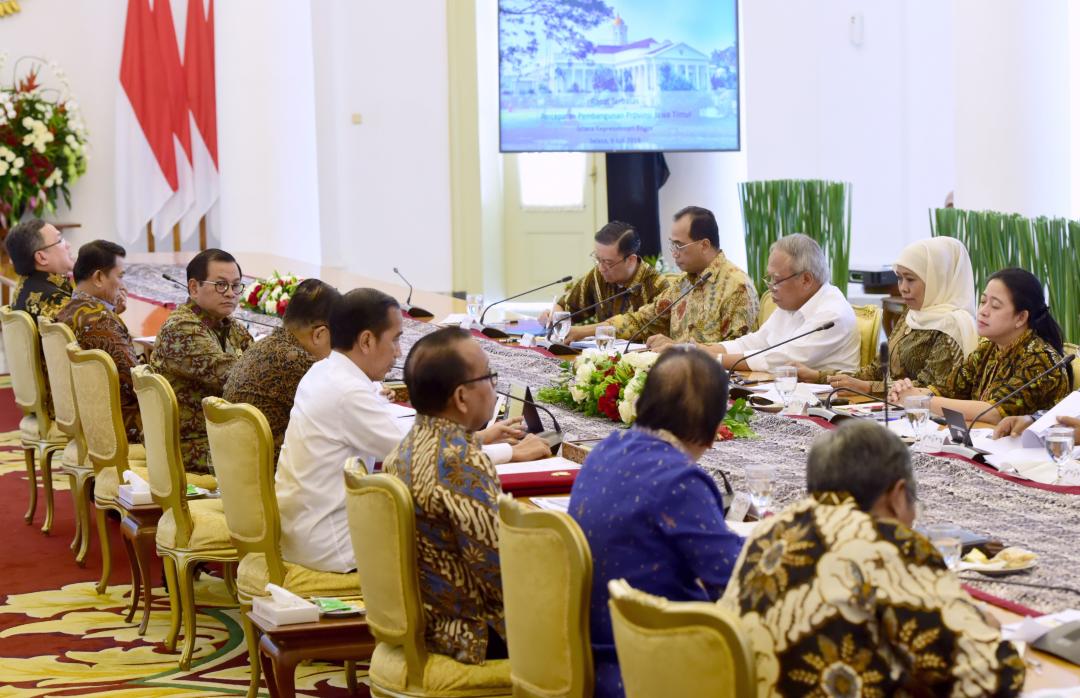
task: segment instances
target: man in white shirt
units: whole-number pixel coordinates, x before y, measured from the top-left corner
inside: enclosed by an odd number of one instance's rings
[[[324,571],[345,573],[356,567],[348,526],[342,470],[346,458],[360,456],[369,471],[395,448],[412,423],[395,415],[376,382],[382,379],[401,355],[402,317],[397,300],[375,289],[361,288],[346,293],[332,311],[330,319],[331,351],[329,357],[315,363],[300,381],[279,458],[275,479],[282,531],[282,551],[285,561]],[[545,443],[531,434],[515,445],[500,444],[500,452],[488,455],[496,462],[537,459],[551,453]],[[517,430],[503,422],[481,433],[483,442],[514,435]]]
[[[831,284],[828,264],[820,245],[801,232],[783,237],[772,245],[768,261],[766,282],[777,308],[759,329],[738,339],[702,347],[722,360],[725,369],[734,367],[754,371],[770,371],[778,366],[797,363],[828,372],[858,369],[860,340],[853,309],[841,291]],[[828,323],[834,323],[830,329],[813,333],[772,350],[747,358],[751,354]]]

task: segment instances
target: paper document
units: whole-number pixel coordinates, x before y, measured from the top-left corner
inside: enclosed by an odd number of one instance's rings
[[[1041,446],[1046,433],[1049,428],[1056,425],[1058,416],[1080,417],[1080,391],[1074,391],[1052,408],[1041,418],[1023,432],[1022,437],[1025,446],[1030,447]]]
[[[388,403],[387,408],[391,415],[396,418],[416,417],[416,410],[412,407],[395,403]]]
[[[540,460],[509,463],[496,466],[497,475],[506,475],[564,470],[579,470],[581,465],[562,457],[557,456]]]
[[[1003,472],[1044,484],[1054,484],[1058,476],[1057,465],[1051,461],[1045,450],[1041,448],[1022,448],[1003,453],[992,454],[985,456],[986,463]]]
[[[534,497],[530,500],[538,507],[547,510],[568,513],[570,496],[555,496],[553,497]]]
[[[1003,437],[996,440],[992,438],[993,429],[985,428],[977,428],[970,431],[973,447],[978,450],[983,451],[989,454],[1005,454],[1016,450],[1023,449],[1025,445],[1022,442],[1022,437],[1016,436]]]
[[[448,315],[437,323],[438,325],[447,326],[459,326],[464,321],[468,320],[468,315],[465,313],[453,313]]]
[[[762,522],[758,521],[743,521],[741,522],[725,521],[726,526],[735,533],[744,538],[748,538],[756,526]]]

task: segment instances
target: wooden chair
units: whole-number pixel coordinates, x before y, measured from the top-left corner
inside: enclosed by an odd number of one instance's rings
[[[216,396],[203,399],[210,450],[229,533],[239,557],[236,583],[251,670],[248,696],[255,698],[260,682],[259,635],[247,615],[255,596],[267,596],[266,583],[274,583],[302,596],[355,596],[360,594],[360,577],[354,573],[340,574],[320,571],[285,562],[280,552],[281,526],[274,486],[273,437],[265,417],[257,408],[247,404],[232,404]],[[346,666],[347,679],[354,681],[351,664]]]
[[[868,366],[876,359],[880,340],[882,323],[882,308],[877,305],[859,305],[852,306],[856,317],[856,327],[859,333],[860,341],[860,367]]]
[[[1071,377],[1072,379],[1072,389],[1076,390],[1080,389],[1080,356],[1070,364]],[[1080,354],[1080,345],[1069,343],[1064,343],[1063,347],[1065,355],[1071,354],[1076,355]]]
[[[23,450],[29,484],[29,507],[24,517],[27,524],[31,524],[37,507],[37,478],[35,461],[40,462],[46,509],[42,532],[47,534],[51,529],[54,512],[51,465],[54,454],[66,447],[69,439],[59,428],[48,414],[38,332],[32,317],[24,311],[16,311],[5,305],[0,310],[0,325],[16,403],[25,414],[19,424],[20,440]]]
[[[359,574],[363,584],[368,624],[378,642],[369,665],[370,688],[372,696],[398,698],[511,696],[510,660],[490,660],[478,665],[463,664],[448,656],[429,652],[424,644],[425,619],[420,596],[416,550],[415,514],[411,494],[400,480],[389,474],[362,475],[348,471],[344,473],[349,523]]]
[[[619,665],[627,698],[652,698],[659,696],[754,696],[756,691],[754,657],[749,641],[740,628],[737,617],[716,604],[701,602],[673,602],[633,589],[624,579],[609,581],[609,604]]]
[[[196,637],[193,574],[197,561],[224,562],[226,582],[235,597],[232,573],[238,554],[231,541],[220,499],[187,500],[187,481],[179,445],[179,418],[176,397],[167,380],[151,372],[149,366],[136,366],[132,372],[142,420],[150,489],[153,497],[162,510],[155,537],[157,551],[164,561],[170,604],[170,629],[165,642],[168,651],[174,652],[181,619],[184,624],[184,643],[179,665],[182,670],[189,670]]]
[[[69,477],[75,515],[75,534],[71,547],[78,565],[83,567],[89,546],[90,528],[88,485],[94,474],[93,467],[88,458],[86,446],[76,407],[71,375],[71,363],[66,347],[77,342],[72,331],[66,324],[53,322],[43,317],[38,317],[38,323],[55,414],[55,425],[70,439],[62,454],[61,468]]]
[[[592,560],[587,541],[577,523],[567,513],[525,508],[507,494],[499,497],[499,550],[506,626],[514,696],[521,698],[589,698],[593,695],[594,679],[589,627],[589,615],[592,578]]]
[[[759,304],[759,311],[757,321],[757,327],[760,328],[777,308],[772,295],[771,291],[767,291],[761,296]]]

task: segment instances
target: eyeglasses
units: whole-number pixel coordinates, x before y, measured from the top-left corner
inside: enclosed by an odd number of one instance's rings
[[[702,240],[695,240],[684,244],[680,244],[673,240],[669,240],[669,244],[670,250],[673,255],[676,255],[686,248],[692,245],[703,241],[705,238],[700,239]]]
[[[196,282],[201,285],[208,284],[212,284],[218,293],[224,295],[227,291],[231,289],[235,295],[241,295],[245,288],[245,284],[241,282],[236,282],[232,283],[222,280],[213,281],[204,280]]]
[[[481,376],[465,380],[458,384],[460,386],[485,380],[489,381],[492,387],[496,387],[498,380],[498,372],[493,372],[488,374]]]
[[[783,283],[803,273],[804,272],[797,272],[781,279],[775,280],[768,276],[762,278],[763,283],[771,290],[773,290]]]
[[[591,253],[590,256],[594,261],[594,263],[602,269],[609,270],[627,260],[629,255],[623,257],[616,261],[604,260],[599,258],[595,253]]]
[[[64,237],[62,233],[58,233],[58,238],[55,242],[36,249],[35,253],[39,251],[43,251],[60,244],[64,243]]]

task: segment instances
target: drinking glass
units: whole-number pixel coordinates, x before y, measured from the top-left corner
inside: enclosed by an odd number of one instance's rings
[[[1074,445],[1074,432],[1072,427],[1059,425],[1054,425],[1047,430],[1044,440],[1044,445],[1050,457],[1057,465],[1058,479],[1062,477],[1063,467],[1071,461]]]
[[[921,439],[924,435],[926,426],[929,421],[931,398],[929,395],[909,395],[904,398],[902,403],[905,415],[916,439]]]
[[[956,570],[960,562],[962,550],[961,541],[956,537],[954,527],[949,524],[935,524],[926,527],[925,531],[927,536],[943,557],[945,563],[950,570]]]
[[[774,372],[774,382],[777,390],[780,394],[785,408],[787,407],[791,396],[796,389],[798,381],[796,367],[791,365],[777,367]]]
[[[560,311],[555,313],[552,318],[552,330],[553,338],[560,344],[564,344],[570,331],[571,325],[570,317],[571,313],[567,311]]]
[[[600,325],[595,328],[595,338],[597,349],[606,354],[612,347],[615,341],[616,335],[616,330],[614,326],[608,325]]]
[[[771,504],[775,475],[774,465],[768,464],[753,464],[746,466],[745,473],[747,485],[751,500],[760,517],[768,511]]]
[[[471,325],[478,323],[483,307],[484,302],[482,294],[469,294],[466,296],[467,310],[467,315]]]

